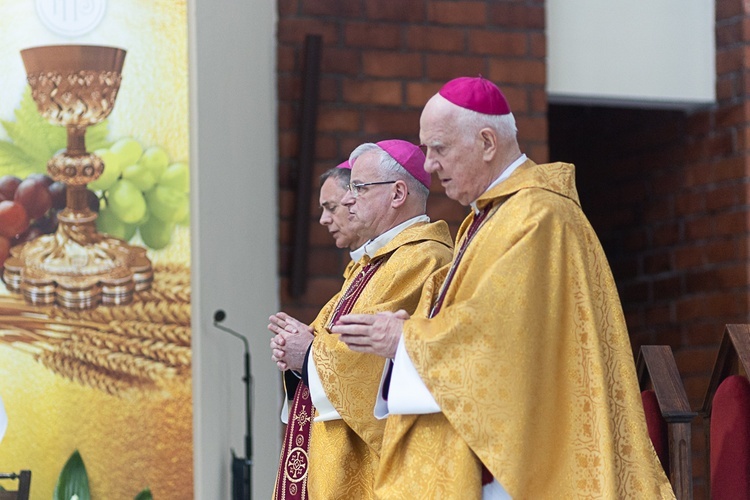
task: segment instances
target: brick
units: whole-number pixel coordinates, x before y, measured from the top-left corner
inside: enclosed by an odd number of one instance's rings
[[[672,266],[669,252],[663,250],[659,250],[644,256],[643,263],[644,272],[648,274],[656,274],[672,270]]]
[[[279,130],[292,130],[296,128],[297,124],[297,115],[293,105],[288,102],[278,102],[278,124]]]
[[[361,60],[361,53],[357,50],[351,49],[327,48],[322,51],[321,58],[321,64],[320,69],[322,73],[332,74],[357,75],[360,73],[362,65]]]
[[[739,72],[743,70],[744,54],[745,49],[733,47],[716,51],[716,68],[717,76],[728,74],[735,72]]]
[[[394,136],[401,139],[414,142],[418,141],[420,111],[412,110],[390,110],[374,109],[364,115],[364,125],[363,129],[365,133],[370,134],[384,136]]]
[[[528,152],[529,157],[533,159],[536,162],[541,163],[545,163],[550,161],[549,155],[549,151],[548,146],[546,142],[541,144],[537,144],[521,141],[518,143],[522,146],[522,150]]]
[[[723,292],[691,297],[677,301],[676,320],[682,322],[700,318],[707,319],[714,318],[727,320],[727,316],[738,314],[742,314],[744,310],[742,303],[745,299],[744,294],[738,297],[736,294]]]
[[[717,22],[735,17],[743,14],[743,2],[737,1],[727,1],[717,0],[715,4],[715,19]],[[726,23],[721,23],[722,27],[726,25]]]
[[[656,247],[661,247],[674,245],[680,241],[680,227],[678,223],[674,222],[662,224],[654,228],[653,233],[653,242]]]
[[[546,141],[548,129],[546,117],[540,118],[534,118],[521,116],[516,118],[519,137],[524,140],[539,141]]]
[[[415,23],[424,21],[426,15],[424,2],[414,1],[390,0],[369,0],[365,2],[366,12],[366,18],[369,20],[386,20],[408,22]]]
[[[282,217],[293,217],[294,213],[294,204],[295,194],[294,190],[290,189],[282,189],[279,193],[279,215]]]
[[[530,111],[534,113],[543,113],[546,115],[548,111],[548,105],[547,94],[546,90],[542,89],[532,89],[528,92],[530,92],[531,98],[531,102]],[[504,89],[503,92],[507,94]]]
[[[489,62],[489,71],[488,78],[502,86],[502,83],[535,84],[543,86],[546,82],[546,67],[544,61],[526,60],[502,60],[494,59]]]
[[[450,2],[448,1],[432,1],[428,7],[428,20],[437,24],[458,25],[470,25],[481,26],[486,25],[487,21],[486,5],[485,2],[473,1]]]
[[[298,153],[299,145],[298,134],[295,132],[286,132],[280,131],[278,140],[279,142],[279,156],[282,158],[290,158],[295,157]]]
[[[296,71],[296,51],[295,47],[286,45],[277,45],[277,72],[289,72]]]
[[[319,80],[318,98],[319,102],[336,102],[340,100],[338,78],[336,77],[331,77],[321,76]],[[300,86],[299,95],[301,99],[302,91]]]
[[[698,192],[694,191],[692,192],[683,192],[678,194],[675,198],[675,215],[679,217],[690,214],[698,214],[704,211],[706,206],[705,196],[705,192]]]
[[[677,298],[683,293],[682,279],[677,276],[671,276],[661,279],[655,279],[653,285],[654,301],[658,301]]]
[[[317,128],[319,132],[342,131],[354,132],[361,128],[361,116],[360,111],[351,109],[340,109],[335,107],[323,106],[318,112]]]
[[[737,207],[745,203],[746,185],[738,184],[723,186],[706,192],[706,209],[711,212],[719,210]]]
[[[321,160],[332,161],[338,160],[337,153],[337,146],[336,139],[330,135],[318,133],[315,140],[315,157]],[[316,194],[317,196],[317,189]]]
[[[685,221],[685,238],[689,241],[704,240],[702,239],[710,238],[713,234],[713,219],[710,217],[702,216]]]
[[[529,53],[532,58],[544,60],[547,56],[547,41],[545,33],[531,33],[528,35],[530,46],[530,51]]]
[[[744,179],[746,175],[746,171],[748,167],[746,158],[740,156],[736,156],[732,158],[725,158],[716,163],[712,167],[712,171],[715,173],[713,178],[717,181],[721,181],[735,179]]]
[[[741,248],[742,245],[733,239],[709,242],[704,248],[707,259],[709,263],[721,263],[737,261],[742,261],[746,259],[746,254]]]
[[[427,67],[427,77],[432,80],[442,81],[443,83],[451,79],[462,76],[476,76],[480,74],[486,74],[487,65],[484,58],[473,56],[457,56],[442,54],[431,54],[426,57]]]
[[[442,87],[443,83],[406,82],[406,105],[417,107],[421,110],[430,98],[434,96],[439,90]]]
[[[682,270],[700,267],[705,263],[703,252],[700,247],[685,247],[674,250],[674,265],[676,270]]]
[[[280,101],[296,101],[301,89],[301,86],[299,77],[295,75],[278,75],[277,80],[278,97]]]
[[[279,43],[288,43],[303,44],[307,35],[322,35],[322,45],[333,45],[337,43],[339,36],[336,24],[332,21],[323,21],[311,19],[298,19],[280,18],[277,27],[277,38]]]
[[[302,13],[311,16],[327,16],[349,18],[360,17],[362,13],[359,2],[355,2],[348,0],[324,0],[302,1]]]
[[[488,22],[494,26],[528,30],[543,30],[545,27],[545,11],[544,7],[537,7],[507,2],[494,2],[489,4],[488,9]]]
[[[436,52],[460,52],[465,50],[466,44],[466,37],[464,29],[430,26],[409,26],[406,33],[407,47],[412,50]]]
[[[400,32],[400,26],[390,24],[366,22],[361,23],[357,22],[348,22],[345,27],[345,32],[344,36],[346,45],[352,47],[370,48],[391,49],[395,49],[401,47]]]
[[[526,34],[522,33],[510,33],[492,32],[480,30],[473,30],[469,32],[469,52],[478,54],[502,56],[523,56],[528,54],[529,48],[529,42]]]
[[[334,245],[333,240],[329,234],[329,247],[311,248],[308,254],[308,265],[309,269],[314,270],[316,276],[327,277],[338,279],[342,285],[344,280],[340,278],[342,270],[340,263],[342,250],[337,249]]]
[[[382,105],[399,105],[403,102],[402,95],[402,86],[401,82],[395,81],[361,81],[345,80],[343,87],[343,97],[346,102],[356,103]]]
[[[277,3],[279,18],[293,16],[299,12],[299,0],[278,0]]]
[[[747,117],[750,111],[750,103],[744,103],[738,105],[723,107],[716,111],[715,116],[715,127],[731,127],[747,122]]]
[[[662,325],[672,323],[672,318],[671,307],[668,305],[660,305],[658,306],[651,306],[646,308],[645,315],[646,324],[651,325]],[[654,297],[655,300],[660,300],[662,297],[655,294]]]
[[[745,212],[730,212],[728,213],[722,213],[714,215],[714,223],[715,227],[714,234],[717,236],[730,236],[738,234],[747,233],[748,227],[748,214]]]
[[[716,90],[717,100],[720,103],[735,99],[739,94],[739,84],[737,75],[731,74],[732,75],[717,76]]]
[[[369,76],[387,78],[403,77],[408,78],[417,78],[423,76],[423,68],[422,55],[415,53],[398,53],[390,51],[379,51],[375,52],[364,52],[362,56],[363,68],[364,74]]]

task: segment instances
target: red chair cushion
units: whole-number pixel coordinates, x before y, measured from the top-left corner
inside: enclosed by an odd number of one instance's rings
[[[715,500],[732,499],[750,499],[750,381],[745,377],[734,375],[725,379],[719,386],[713,398],[710,425],[710,476],[711,498]]]
[[[641,392],[647,426],[649,435],[653,444],[654,448],[665,471],[669,474],[669,456],[668,433],[667,423],[663,417],[659,408],[657,398],[654,390],[649,389]]]

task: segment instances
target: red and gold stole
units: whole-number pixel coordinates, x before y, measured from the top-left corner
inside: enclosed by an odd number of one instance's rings
[[[284,437],[274,493],[274,500],[307,500],[307,476],[309,465],[309,447],[313,415],[315,410],[310,397],[310,390],[301,379],[296,389],[290,412],[290,416]],[[337,322],[340,317],[350,313],[362,292],[384,259],[376,259],[366,265],[355,278],[340,299],[327,325],[329,329]]]

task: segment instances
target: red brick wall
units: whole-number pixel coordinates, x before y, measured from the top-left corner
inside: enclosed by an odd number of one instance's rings
[[[510,102],[517,120],[522,149],[538,162],[548,159],[545,79],[544,1],[322,0],[278,0],[278,44],[280,239],[281,302],[284,309],[305,321],[311,321],[318,310],[340,287],[342,271],[349,255],[335,249],[329,236],[317,223],[318,175],[347,157],[350,151],[363,142],[394,138],[418,142],[418,125],[421,108],[445,81],[455,77],[481,74],[500,85]],[[322,53],[314,177],[310,223],[309,262],[309,280],[306,293],[301,297],[290,297],[288,289],[299,144],[299,129],[304,43],[306,34],[322,35]],[[440,186],[435,184],[428,207],[430,217],[448,221],[454,234],[465,213],[463,208],[445,197]]]

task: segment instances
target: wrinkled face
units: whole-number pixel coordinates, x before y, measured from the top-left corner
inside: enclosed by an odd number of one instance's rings
[[[356,249],[364,243],[360,238],[356,232],[356,224],[350,223],[348,219],[349,213],[346,207],[341,204],[341,200],[347,192],[346,188],[340,185],[339,181],[333,178],[328,178],[321,187],[319,200],[321,211],[321,215],[319,220],[320,224],[327,228],[329,232],[334,239],[335,243],[338,248],[345,248]]]
[[[359,194],[355,197],[349,190],[341,201],[349,210],[349,221],[359,229],[359,233],[365,241],[369,240],[383,233],[387,228],[386,215],[390,209],[391,205],[394,184],[378,184],[359,188]],[[375,150],[359,156],[352,167],[351,178],[352,184],[362,184],[374,182],[392,180],[386,177],[380,172],[379,155]]]
[[[491,180],[483,168],[482,145],[479,135],[471,136],[465,133],[460,127],[456,116],[456,112],[447,101],[441,98],[433,97],[424,108],[420,120],[420,140],[426,155],[425,170],[431,174],[436,173],[448,197],[464,205],[468,205],[479,197],[485,190]]]

